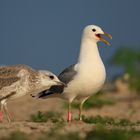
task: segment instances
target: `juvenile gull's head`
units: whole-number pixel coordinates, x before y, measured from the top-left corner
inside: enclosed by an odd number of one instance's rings
[[[39,71],[40,85],[45,87],[44,91],[45,90],[48,90],[54,92],[61,93],[63,90],[65,86],[65,84],[58,79],[56,75],[49,71],[43,70],[39,70],[38,73]],[[41,93],[34,93],[30,95],[33,97],[39,97],[40,95],[39,94]],[[43,92],[42,90],[41,92]]]

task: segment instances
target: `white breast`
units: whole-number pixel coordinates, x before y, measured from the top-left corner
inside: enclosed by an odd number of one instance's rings
[[[100,65],[100,67],[94,69],[90,67],[87,67],[87,69],[79,71],[77,76],[76,76],[74,80],[69,83],[67,88],[65,89],[64,94],[65,98],[76,98],[77,96],[82,98],[83,97],[91,96],[91,95],[96,93],[99,89],[100,90],[103,85],[105,80],[106,74],[105,70],[104,65]]]
[[[98,51],[97,45],[92,42],[84,42],[83,46],[81,46],[80,56],[79,58],[79,62],[77,66],[77,74],[74,79],[69,83],[67,88],[64,91],[63,97],[69,100],[73,100],[75,98],[84,98],[96,93],[99,89],[100,90],[104,83],[106,76],[105,68]]]

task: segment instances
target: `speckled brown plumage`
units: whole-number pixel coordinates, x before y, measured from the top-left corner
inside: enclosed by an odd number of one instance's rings
[[[21,78],[17,77],[10,77],[8,78],[0,78],[0,90],[4,87],[9,86],[14,83],[16,82]]]
[[[62,84],[63,87],[63,85],[59,80],[54,74],[48,71],[44,70],[38,70],[38,71],[33,69],[29,66],[25,65],[16,65],[12,66],[1,66],[0,69],[0,100],[1,106],[0,111],[4,112],[6,116],[8,121],[11,122],[11,118],[8,111],[7,104],[6,104],[8,100],[10,100],[18,98],[28,94],[30,95],[35,94],[41,93],[42,91],[50,89],[52,86],[56,86],[56,85],[60,86]]]
[[[15,77],[16,79],[17,75],[21,69],[27,70],[30,74],[29,79],[31,81],[32,81],[36,80],[38,73],[38,72],[33,69],[29,66],[21,64],[20,65],[6,66],[1,66],[0,69],[0,78],[10,78],[8,77],[13,78]]]
[[[11,97],[11,96],[16,94],[16,92],[12,91],[14,92],[12,92],[5,96],[1,97],[0,96],[0,101],[7,98]]]
[[[0,76],[6,76],[15,75],[22,69],[23,69],[27,70],[31,72],[32,71],[33,72],[34,71],[35,73],[35,70],[34,70],[29,66],[21,64],[17,65],[7,66],[1,66],[0,69]]]
[[[35,84],[33,84],[37,82],[35,81],[38,81],[38,72],[30,67],[31,66],[23,65],[19,64],[21,65],[5,66],[1,66],[0,69],[0,91],[1,95],[0,96],[0,100],[1,100],[6,97],[7,98],[14,94],[10,94],[16,91],[13,90],[8,92],[4,92],[3,89],[4,88],[6,88],[12,85],[17,82],[22,78],[18,76],[18,74],[21,70],[25,70],[28,74],[29,72],[29,85],[31,89],[35,88]]]

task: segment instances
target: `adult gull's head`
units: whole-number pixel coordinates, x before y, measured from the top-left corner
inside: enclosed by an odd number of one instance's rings
[[[89,39],[93,40],[97,43],[99,41],[103,41],[105,44],[110,45],[110,43],[101,36],[105,36],[111,39],[112,39],[112,36],[109,34],[103,31],[99,26],[93,25],[89,25],[85,27],[83,31],[83,35],[84,39]]]

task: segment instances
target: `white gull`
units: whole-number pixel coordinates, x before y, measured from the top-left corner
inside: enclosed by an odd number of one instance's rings
[[[103,41],[105,44],[110,45],[108,41],[107,41],[101,36],[104,35],[112,39],[112,37],[110,34],[106,33],[99,27],[95,25],[89,25],[84,28],[81,41],[80,53],[78,63],[67,68],[58,76],[59,79],[67,85],[62,93],[63,94],[56,94],[52,92],[48,92],[48,91],[40,93],[37,95],[39,98],[58,97],[62,98],[67,100],[69,104],[68,109],[68,115],[67,119],[69,123],[70,122],[72,118],[71,111],[71,104],[74,99],[78,99],[80,101],[79,114],[79,120],[81,120],[82,108],[84,102],[92,95],[93,95],[102,88],[106,78],[106,71],[98,50],[97,43],[99,41]]]

